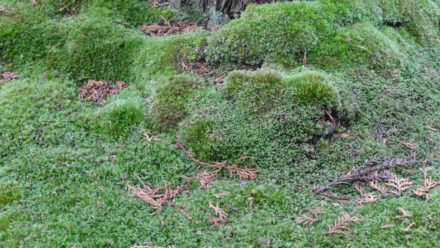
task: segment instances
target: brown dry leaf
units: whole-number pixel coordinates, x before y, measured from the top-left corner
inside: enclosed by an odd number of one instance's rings
[[[394,219],[401,220],[407,218],[412,217],[413,213],[412,215],[412,212],[409,211],[402,208],[399,208],[399,212],[400,211],[402,215],[398,215],[394,217]]]
[[[139,198],[145,202],[151,205],[151,207],[160,211],[162,207],[166,205],[182,191],[182,187],[172,190],[170,186],[167,182],[164,182],[164,188],[153,188],[152,186],[142,183],[144,187],[140,188],[127,184],[126,189],[132,193],[135,196]]]
[[[114,84],[111,82],[88,80],[88,82],[80,88],[80,95],[81,99],[88,101],[93,101],[98,104],[103,104],[108,96],[120,93],[124,89],[128,86],[126,83],[121,81]]]
[[[207,172],[203,172],[196,174],[195,178],[199,181],[201,189],[207,189],[211,187],[212,186],[212,182],[215,180],[216,176],[216,175],[211,174]]]
[[[317,216],[320,214],[324,213],[321,209],[317,208],[318,209],[305,209],[308,211],[314,216],[316,217]]]
[[[216,215],[219,215],[216,217],[208,217],[208,222],[216,226],[217,226],[221,223],[224,223],[228,221],[228,216],[226,212],[219,207],[218,206],[214,206],[210,201],[208,207],[213,210]]]
[[[144,132],[144,139],[149,143],[151,143],[153,141],[157,141],[160,140],[152,135],[150,135],[146,132]]]
[[[373,181],[370,181],[369,184],[370,188],[371,188],[377,191],[382,195],[387,195],[387,191],[386,187],[380,184],[379,184],[377,180]]]
[[[18,79],[20,77],[17,73],[8,71],[1,73],[1,75],[0,75],[2,79],[0,81],[3,82],[7,82]],[[0,7],[1,9],[1,5]]]
[[[406,227],[401,229],[402,232],[407,233],[410,231],[411,227],[412,227],[417,223],[413,222],[411,223]]]
[[[215,214],[216,214],[221,218],[225,220],[229,219],[228,218],[228,216],[226,212],[219,207],[217,206],[219,205],[215,206],[210,202],[209,203],[208,207],[213,210]]]
[[[231,177],[235,174],[237,174],[238,175],[240,179],[253,179],[257,178],[258,174],[258,170],[257,169],[249,168],[239,168],[235,166],[226,166],[225,168],[228,172]]]
[[[302,216],[297,219],[297,223],[303,225],[303,226],[310,225],[317,221],[318,221],[318,219],[311,217],[310,217],[305,214],[302,215]]]
[[[338,136],[344,139],[348,138],[350,135],[348,133],[344,132],[345,133],[340,133]]]
[[[144,25],[140,27],[140,31],[141,31],[150,35],[154,37],[159,37],[180,34],[184,34],[194,32],[200,29],[200,28],[197,24],[183,21],[177,21],[171,20],[173,21],[166,20],[163,16],[161,17],[164,22],[164,24],[157,24]]]
[[[375,203],[379,201],[379,198],[375,195],[371,193],[366,193],[368,194],[364,194],[360,200],[359,198],[356,202],[356,205],[362,205],[371,203]]]
[[[155,9],[159,8],[166,7],[170,6],[170,2],[166,0],[156,0],[152,2],[151,3],[151,7]]]
[[[398,196],[401,196],[403,191],[407,190],[408,189],[411,187],[413,183],[408,179],[402,178],[398,178],[397,176],[393,174],[392,177],[393,178],[390,178],[386,184],[387,185],[394,188],[396,190],[390,192]]]
[[[188,72],[192,73],[206,77],[209,76],[213,73],[208,67],[206,62],[188,62],[182,61],[180,64],[180,70],[185,71],[183,72]]]
[[[345,201],[350,199],[350,196],[348,195],[342,195],[329,192],[325,192],[320,194],[321,195],[332,199],[336,199],[340,200]]]
[[[430,167],[426,168],[422,168],[421,171],[423,172],[424,178],[424,186],[420,188],[413,191],[416,195],[421,197],[425,197],[426,200],[429,200],[431,197],[428,193],[430,190],[438,186],[440,186],[440,182],[435,182],[430,178],[428,176],[428,172],[433,168],[428,168]]]
[[[348,231],[351,231],[349,224],[352,222],[359,222],[360,220],[359,218],[355,216],[351,216],[350,214],[346,213],[345,213],[340,217],[339,217],[335,224],[329,227],[327,234],[344,234]]]

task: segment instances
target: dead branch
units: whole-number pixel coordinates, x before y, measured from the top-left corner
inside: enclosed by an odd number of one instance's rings
[[[190,221],[194,220],[193,219],[191,216],[178,206],[174,203],[171,203],[171,207],[172,207],[179,213]]]
[[[335,179],[330,183],[324,186],[314,188],[313,191],[316,194],[321,194],[328,191],[332,188],[340,185],[349,184],[356,182],[384,181],[387,181],[393,177],[387,171],[394,168],[399,167],[407,167],[417,165],[432,165],[435,163],[431,160],[409,160],[398,158],[391,159],[389,158],[375,158],[366,161],[360,166],[350,171],[350,172],[343,176]]]
[[[412,212],[409,211],[402,208],[399,208],[399,210],[401,213],[401,215],[398,215],[394,217],[394,219],[401,220],[407,218],[412,217],[413,213],[412,215]]]
[[[403,231],[401,232],[408,233],[410,231],[411,227],[412,227],[417,223],[414,222],[410,223],[407,227],[400,229]]]

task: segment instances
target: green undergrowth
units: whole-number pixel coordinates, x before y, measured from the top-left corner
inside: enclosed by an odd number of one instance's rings
[[[0,0],[7,10],[0,13],[0,72],[15,70],[21,79],[0,83],[0,247],[128,247],[153,242],[154,246],[198,247],[438,247],[440,238],[439,225],[440,189],[432,189],[429,202],[417,197],[411,192],[423,184],[423,176],[416,167],[396,170],[397,176],[411,179],[415,184],[400,197],[390,195],[373,204],[358,206],[355,202],[360,197],[352,187],[343,186],[333,189],[335,193],[352,195],[348,203],[312,194],[313,186],[323,185],[374,156],[439,160],[440,148],[440,62],[438,1],[419,0],[317,1],[252,5],[244,13],[217,32],[200,31],[188,34],[157,38],[144,35],[135,28],[139,24],[156,21],[159,13],[172,13],[169,9],[151,10],[144,1],[38,1],[35,7],[28,2]],[[256,180],[245,180],[221,171],[210,189],[202,189],[196,180],[186,184],[186,178],[211,169],[198,166],[175,145],[178,138],[195,159],[208,162],[239,161],[238,166],[257,168],[259,172]],[[156,187],[168,182],[173,189],[185,183],[185,190],[171,201],[192,217],[192,222],[169,205],[158,211],[126,190],[126,185],[142,186],[139,179]],[[79,98],[79,87],[88,79],[127,82],[128,87],[118,94],[106,98],[102,106]],[[182,71],[184,64],[206,61],[226,76],[223,83],[214,83],[213,78]],[[326,235],[327,229],[345,212],[360,216],[362,222],[350,224],[350,230],[344,235]],[[218,227],[211,225],[206,219],[216,215],[208,206],[210,202],[226,211],[229,220]],[[296,222],[308,209],[322,208],[323,212],[311,226],[302,226]],[[403,220],[394,219],[401,207],[411,212],[414,216]],[[429,174],[435,182],[440,180],[440,172],[436,164]],[[415,222],[408,234],[400,230]]]
[[[122,24],[135,27],[142,24],[154,23],[160,21],[162,16],[168,19],[173,18],[174,12],[170,9],[157,9],[151,8],[147,2],[139,0],[115,0],[111,1],[99,0],[40,0],[34,4],[30,1],[3,1],[14,6],[14,11],[23,12],[31,15],[32,16],[46,16],[50,18],[58,18],[76,16],[85,13],[98,17],[110,18]]]

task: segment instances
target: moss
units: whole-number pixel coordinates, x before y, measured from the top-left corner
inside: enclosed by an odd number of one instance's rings
[[[323,16],[320,11],[317,4],[313,3],[296,2],[294,3],[283,3],[259,6],[249,6],[240,19],[231,22],[209,38],[208,43],[207,57],[209,61],[216,63],[238,63],[252,65],[258,65],[263,63],[267,58],[276,57],[289,58],[290,63],[295,63],[305,53],[311,50],[320,40],[324,36],[331,31],[330,25],[325,15]]]
[[[72,23],[67,42],[67,49],[65,57],[66,69],[71,78],[78,80],[85,79],[108,80],[128,80],[131,76],[130,69],[136,49],[141,41],[141,37],[136,35],[123,27],[105,19],[98,19],[87,17],[83,19],[81,18]]]
[[[202,86],[202,82],[198,79],[188,75],[179,75],[159,85],[153,97],[154,98],[151,109],[150,116],[155,123],[155,128],[164,131],[169,130],[177,126],[178,123],[186,117],[188,113],[186,109],[186,105],[195,92],[198,87]]]
[[[225,80],[225,83],[222,92],[225,98],[239,104],[256,113],[263,113],[274,106],[279,96],[282,92],[282,78],[276,73],[272,71],[260,71],[253,73],[242,71],[234,71],[229,74]]]
[[[198,115],[193,115],[189,119],[182,122],[179,126],[179,130],[178,134],[179,138],[183,141],[186,146],[188,146],[195,155],[202,160],[212,160],[217,158],[216,154],[214,154],[217,149],[221,144],[220,140],[215,138],[212,134],[215,127],[215,123],[213,119]]]
[[[233,63],[253,65],[259,65],[268,60],[280,61],[285,64],[295,65],[299,64],[305,54],[315,50],[315,55],[334,47],[334,53],[345,53],[347,57],[329,62],[344,64],[347,59],[352,62],[348,54],[365,52],[361,58],[371,57],[361,62],[371,63],[373,68],[383,64],[390,67],[395,66],[396,58],[396,51],[392,44],[384,38],[376,29],[383,25],[406,29],[422,43],[432,44],[439,38],[440,8],[430,0],[375,0],[363,1],[359,0],[351,1],[322,0],[308,3],[301,2],[285,3],[249,7],[239,19],[231,22],[209,38],[207,54],[208,60],[214,63]],[[385,56],[377,59],[370,56],[375,49],[383,52],[378,56]],[[323,59],[319,56],[315,57],[315,62],[323,61],[324,65],[329,64],[325,55]],[[393,65],[389,65],[386,56],[391,56]],[[356,39],[351,47],[351,38]],[[364,23],[362,26],[356,23]]]
[[[41,61],[49,67],[59,62],[58,54],[63,49],[68,33],[68,28],[64,22],[56,22],[50,20],[35,24],[24,23],[16,20],[14,18],[0,17],[0,28],[2,31],[0,34],[0,58],[6,61],[12,62],[13,66],[23,66],[30,65],[38,61]]]
[[[0,93],[0,113],[2,113],[0,120],[0,140],[0,157],[4,157],[15,154],[24,146],[35,144],[43,146],[47,146],[56,145],[62,142],[70,143],[78,137],[67,133],[74,131],[77,120],[74,112],[81,108],[78,98],[75,85],[68,81],[47,81],[43,82],[30,80],[19,80],[7,84],[2,87]]]
[[[338,92],[332,84],[326,75],[320,73],[314,72],[306,72],[295,76],[286,82],[293,97],[296,102],[301,105],[302,104],[311,105],[319,107],[324,107],[337,110],[341,107],[340,97]]]
[[[161,16],[168,18],[173,17],[173,12],[169,9],[154,9],[149,6],[147,2],[139,0],[114,0],[110,1],[102,0],[42,0],[36,2],[39,10],[49,16],[78,15],[81,13],[86,13],[93,16],[98,16],[110,18],[114,20],[135,26],[146,23],[151,23],[159,21]]]
[[[16,184],[8,183],[0,183],[0,207],[1,207],[12,202],[20,199],[22,194]],[[0,232],[2,228],[0,225]]]
[[[136,98],[131,98],[129,99],[117,99],[107,105],[96,114],[96,117],[98,121],[98,132],[106,134],[117,137],[126,136],[132,132],[134,127],[140,124],[144,119],[145,107],[141,100]]]
[[[183,35],[171,36],[158,39],[159,38],[148,38],[140,45],[138,53],[136,55],[133,67],[133,76],[135,80],[143,83],[152,79],[170,79],[181,72],[178,68],[180,61],[197,61],[200,57],[206,45],[206,40],[209,33],[204,31]]]
[[[160,8],[158,9],[150,8],[149,4],[145,1],[139,0],[115,0],[111,1],[103,0],[89,0],[89,3],[86,7],[85,12],[91,15],[99,15],[108,17],[124,23],[128,23],[129,25],[136,26],[143,24],[155,23],[160,21],[162,16],[168,20],[172,18],[174,14],[172,10],[167,8]]]
[[[351,27],[346,28],[339,34],[326,39],[315,48],[309,55],[309,62],[324,68],[339,68],[362,67],[381,71],[397,69],[404,69],[406,62],[406,56],[400,50],[396,42],[385,35],[372,25],[364,23],[359,23]]]

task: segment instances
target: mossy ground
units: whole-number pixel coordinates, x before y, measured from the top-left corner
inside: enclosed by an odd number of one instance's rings
[[[439,2],[426,0],[313,1],[252,6],[240,17],[213,34],[204,31],[183,35],[159,38],[148,37],[135,29],[139,24],[159,21],[159,15],[173,15],[169,9],[150,9],[143,1],[38,1],[35,7],[27,1],[0,0],[5,9],[0,15],[0,71],[15,70],[21,74],[21,79],[0,85],[0,247],[125,247],[150,241],[159,246],[192,247],[430,247],[440,246],[440,188],[433,189],[430,202],[417,198],[409,190],[400,198],[388,197],[375,204],[355,206],[356,195],[350,187],[339,187],[338,192],[352,193],[354,198],[347,204],[314,195],[311,191],[314,185],[321,185],[375,156],[430,158],[440,163],[440,89]],[[126,182],[137,185],[137,176],[154,185],[167,181],[176,186],[184,182],[180,175],[191,176],[201,171],[174,145],[177,136],[197,157],[205,161],[233,160],[244,155],[251,158],[242,165],[259,167],[258,179],[248,181],[222,174],[207,191],[191,184],[191,193],[181,194],[173,201],[198,222],[190,221],[170,207],[154,215],[151,207],[125,191]],[[119,94],[108,98],[104,107],[79,99],[78,87],[87,79],[100,80],[124,80],[130,86]],[[181,72],[178,64],[183,61],[198,61],[206,48],[208,62],[229,68],[254,66],[263,68],[256,71],[225,71],[226,79],[223,85],[216,84],[210,79]],[[361,216],[362,222],[352,225],[352,231],[342,236],[324,235],[327,229],[345,211]],[[207,202],[217,204],[229,214],[229,222],[217,227],[208,224],[206,218],[212,215]],[[294,221],[309,208],[321,207],[324,212],[319,221],[310,227],[301,226]],[[413,212],[413,218],[402,221],[395,220],[399,206]],[[402,170],[398,174],[421,184],[423,175]],[[326,112],[339,119],[342,125],[332,130]],[[434,180],[440,180],[440,170],[436,167],[430,172]],[[415,225],[408,234],[402,232],[413,220]],[[145,132],[155,138],[150,141],[144,138]],[[227,193],[219,199],[213,196],[219,193]],[[388,224],[396,225],[389,229],[381,229]],[[416,144],[412,150],[404,143]]]

